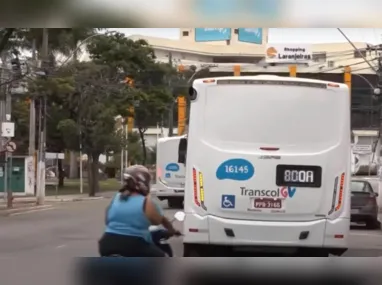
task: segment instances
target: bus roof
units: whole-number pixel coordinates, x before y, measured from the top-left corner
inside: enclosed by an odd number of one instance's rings
[[[216,77],[206,78],[196,79],[193,84],[201,84],[206,80],[210,81],[215,80],[219,81],[220,80],[261,80],[274,81],[278,81],[282,80],[283,81],[294,82],[315,83],[334,84],[339,85],[340,88],[344,88],[346,89],[348,88],[346,84],[342,83],[312,79],[293,77],[289,77],[273,75],[256,75],[254,76],[236,76]]]
[[[160,138],[159,137],[158,142],[163,142],[175,140],[178,140],[182,138],[184,138],[188,135],[184,135],[180,136],[176,136],[168,137]]]

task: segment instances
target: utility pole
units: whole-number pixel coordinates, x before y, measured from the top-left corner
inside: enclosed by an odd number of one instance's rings
[[[33,158],[34,179],[33,186],[35,194],[36,194],[37,189],[36,188],[37,158],[36,153],[36,140],[35,142],[36,134],[36,111],[35,98],[32,96],[29,100],[29,149],[28,151],[30,156],[34,157]],[[32,43],[32,67],[34,70],[37,65],[36,48],[36,40],[34,39]]]
[[[377,88],[380,88],[382,85],[382,59],[381,46],[378,46],[378,59],[377,80]],[[379,195],[378,200],[378,204],[381,205],[382,201],[382,174],[380,170],[380,169],[377,169],[377,172],[379,183],[378,191]],[[382,106],[381,97],[379,97],[379,109],[380,114],[379,115],[380,119],[379,128],[379,143],[381,143],[382,133]],[[378,141],[375,144],[375,149],[373,153],[375,154],[375,150],[377,149]],[[377,163],[378,167],[378,168],[382,167],[379,163]]]
[[[5,101],[6,95],[6,84],[3,83],[7,81],[6,70],[5,61],[6,63],[6,57],[3,52],[1,55],[2,65],[1,63],[0,77],[0,81],[2,85],[0,87],[0,110],[1,114],[0,115],[1,123],[6,122],[6,99]],[[6,202],[7,200],[7,154],[8,153],[4,152],[4,156],[1,157],[5,159],[2,162],[2,173],[4,181],[4,188],[3,197]],[[4,148],[6,143],[6,138],[0,137],[1,143],[1,148]]]
[[[35,156],[35,148],[36,150],[35,139],[36,119],[35,100],[36,99],[32,97],[30,98],[29,123],[29,156]],[[33,67],[37,66],[36,55],[36,41],[34,38],[32,45],[32,59]]]
[[[41,94],[39,101],[39,146],[38,153],[37,176],[37,205],[44,205],[45,195],[45,159],[46,137],[46,109],[47,101],[46,94]],[[42,52],[41,56],[42,60],[42,64],[41,65],[43,68],[47,66],[46,64],[48,61],[48,29],[44,27],[43,31],[42,46]],[[46,72],[46,70],[43,71]]]
[[[173,121],[174,113],[175,100],[173,97],[173,100],[170,105],[169,113],[169,117],[168,136],[170,137],[174,136],[173,135],[174,119]],[[168,56],[169,60],[169,65],[172,66],[172,54],[170,51]],[[172,94],[172,85],[171,78],[169,78],[168,82],[169,88]]]

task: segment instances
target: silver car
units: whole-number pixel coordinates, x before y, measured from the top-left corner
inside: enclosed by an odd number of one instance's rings
[[[380,223],[378,220],[378,208],[377,201],[378,193],[375,193],[371,185],[368,181],[360,179],[353,179],[351,182],[351,221],[358,223],[366,223],[366,227],[369,229],[376,229],[380,228]]]

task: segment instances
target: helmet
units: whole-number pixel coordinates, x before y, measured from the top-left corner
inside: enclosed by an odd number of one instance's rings
[[[123,179],[124,183],[130,191],[135,191],[145,195],[149,194],[150,188],[151,176],[148,169],[142,165],[134,165],[125,169],[123,173]]]

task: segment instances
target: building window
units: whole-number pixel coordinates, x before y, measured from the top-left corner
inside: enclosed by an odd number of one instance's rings
[[[316,53],[318,54],[313,54],[313,61],[316,62],[326,62],[326,53]]]
[[[264,59],[261,57],[247,57],[237,56],[239,57],[231,56],[217,56],[212,58],[212,62],[215,63],[257,63],[262,59]],[[211,59],[206,59],[206,61],[209,60]]]
[[[189,32],[187,31],[183,31],[182,35],[183,33],[183,36],[189,36]]]
[[[366,50],[357,50],[359,51],[354,51],[354,58],[362,58],[362,56],[364,57],[366,57]],[[361,57],[360,53],[360,51],[362,55]]]
[[[234,33],[237,34],[238,34],[239,30],[240,29],[234,29]]]

